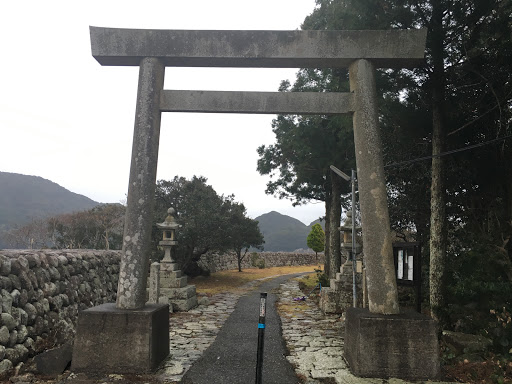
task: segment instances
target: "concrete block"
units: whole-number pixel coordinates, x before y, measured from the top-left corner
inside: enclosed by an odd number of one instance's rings
[[[112,302],[81,311],[78,318],[77,331],[73,350],[72,371],[90,373],[147,373],[155,370],[158,366],[169,354],[169,310],[168,305],[156,304],[150,304],[139,310],[118,309]]]
[[[349,364],[351,372],[357,376],[364,377],[387,378],[392,377],[407,380],[430,380],[438,378],[440,374],[439,350],[436,327],[436,322],[430,318],[415,312],[406,313],[395,315],[386,315],[371,313],[366,309],[356,308],[348,308],[346,317],[345,338],[345,357]]]
[[[182,277],[183,275],[181,270],[169,271],[171,270],[165,270],[160,272],[160,278],[163,279],[177,279]]]
[[[181,300],[172,300],[171,303],[172,301],[173,310],[180,311],[187,311],[191,309],[196,307],[198,304],[196,295],[192,297],[187,299]]]
[[[179,265],[176,263],[161,262],[160,265],[160,271],[178,271],[179,269]]]
[[[72,355],[73,347],[71,343],[67,343],[51,350],[47,350],[42,353],[38,354],[34,357],[34,361],[36,364],[37,371],[41,374],[46,375],[55,375],[60,374],[64,372],[66,368],[72,360]]]
[[[343,313],[343,308],[339,307],[338,299],[339,293],[329,288],[325,288],[321,290],[320,304],[319,302],[320,308],[324,313],[331,313],[329,314],[338,313]]]
[[[168,296],[171,301],[174,299],[188,299],[194,296],[196,296],[196,287],[193,285],[188,285],[188,286],[181,288],[162,288],[159,293],[163,296]]]
[[[188,277],[186,276],[182,276],[184,277],[176,278],[164,278],[160,277],[160,285],[161,289],[170,288],[181,288],[186,287],[188,282]]]
[[[352,276],[350,276],[350,279],[344,278],[340,279],[342,280],[337,280],[331,279],[330,284],[330,288],[335,291],[346,291],[351,293],[352,291],[352,284],[353,284],[352,280]]]

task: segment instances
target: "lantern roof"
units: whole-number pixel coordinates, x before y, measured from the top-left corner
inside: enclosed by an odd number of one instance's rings
[[[339,227],[339,230],[342,231],[347,232],[351,232],[352,230],[352,213],[351,211],[347,211],[347,214],[346,212],[347,217],[345,221],[342,226]],[[355,229],[357,231],[361,230],[361,228],[360,226],[356,226]]]
[[[166,230],[174,230],[182,226],[178,223],[173,215],[175,212],[174,207],[173,209],[172,207],[167,210],[168,214],[163,223],[157,223],[156,225],[159,229]]]

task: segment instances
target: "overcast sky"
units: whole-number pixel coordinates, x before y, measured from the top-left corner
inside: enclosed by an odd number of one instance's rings
[[[0,6],[0,35],[2,58],[0,69],[0,171],[40,176],[55,182],[72,191],[103,203],[123,201],[127,193],[138,74],[137,67],[101,67],[91,55],[89,26],[166,29],[298,30],[304,18],[314,10],[315,0],[219,0],[115,1],[111,0],[49,1],[28,1],[3,1]],[[219,194],[235,194],[236,200],[244,203],[251,218],[273,210],[295,217],[307,224],[325,214],[322,202],[293,209],[291,202],[264,195],[267,179],[256,172],[257,150],[258,145],[275,143],[271,127],[272,115],[203,114],[163,113],[162,118],[158,172],[157,179],[171,179],[176,175],[188,177],[203,175]],[[277,91],[281,79],[295,80],[295,69],[227,69],[167,68],[164,89]]]

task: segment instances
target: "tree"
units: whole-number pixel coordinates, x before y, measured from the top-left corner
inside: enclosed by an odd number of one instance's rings
[[[239,203],[231,202],[228,205],[229,225],[230,226],[228,235],[229,246],[236,254],[238,266],[238,271],[242,273],[241,264],[251,246],[257,249],[263,249],[264,238],[259,228],[257,221],[246,217],[246,209],[243,204]]]
[[[101,246],[102,249],[121,249],[123,241],[122,240],[124,224],[124,219],[126,208],[120,204],[103,204],[94,208],[90,211],[94,217],[98,229],[104,242],[104,247]]]
[[[388,0],[317,0],[317,8],[304,22],[302,29],[347,29],[428,28],[426,65],[412,70],[378,70],[378,85],[384,96],[380,103],[381,121],[387,163],[393,163],[425,156],[430,152],[433,156],[431,167],[421,163],[387,168],[391,209],[392,226],[403,234],[410,232],[425,243],[430,236],[430,296],[433,316],[441,320],[445,306],[447,251],[452,259],[464,257],[473,246],[478,247],[483,241],[492,249],[500,249],[503,265],[509,265],[512,259],[511,232],[512,212],[511,150],[510,139],[463,155],[442,156],[444,152],[472,144],[477,144],[511,135],[512,64],[511,29],[512,2],[469,0],[458,2],[442,0],[409,1]],[[430,188],[430,202],[426,200]],[[464,243],[456,237],[464,237]]]
[[[121,249],[122,241],[125,207],[119,204],[102,204],[90,210],[59,215],[45,219],[34,220],[30,223],[10,231],[6,237],[13,247],[42,248],[46,247],[70,249]]]
[[[4,240],[9,246],[21,249],[27,248],[28,249],[35,249],[48,247],[50,244],[48,240],[46,220],[42,219],[33,219],[31,222],[22,226],[16,226],[4,234]]]
[[[234,202],[234,196],[219,196],[211,186],[206,184],[207,178],[194,176],[190,181],[183,177],[176,176],[172,181],[158,180],[155,195],[155,222],[162,222],[165,218],[168,207],[173,207],[176,211],[176,220],[183,226],[176,232],[178,243],[175,254],[177,261],[188,275],[197,275],[203,272],[198,264],[200,257],[208,252],[225,252],[229,250],[241,250],[247,246],[259,246],[257,222],[245,220],[245,207],[241,204]],[[155,226],[152,237],[155,251],[161,235]]]
[[[258,151],[259,158],[257,168],[260,174],[269,174],[272,178],[267,184],[266,193],[292,200],[296,206],[312,200],[324,201],[326,209],[326,225],[325,270],[332,278],[340,267],[340,241],[337,229],[340,224],[341,204],[347,206],[349,185],[340,181],[338,176],[331,173],[329,166],[334,165],[342,169],[350,169],[355,167],[355,160],[351,118],[346,116],[311,116],[279,115],[272,123],[272,129],[276,136],[276,143],[269,146],[259,146]],[[348,74],[346,70],[331,70],[301,69],[293,86],[288,81],[283,81],[280,87],[280,92],[330,91],[335,92],[348,91]],[[346,194],[343,200],[341,194]]]
[[[315,251],[316,255],[316,259],[318,259],[318,252],[324,251],[325,247],[325,234],[320,224],[317,223],[313,225],[311,230],[307,237],[307,243],[308,247]]]

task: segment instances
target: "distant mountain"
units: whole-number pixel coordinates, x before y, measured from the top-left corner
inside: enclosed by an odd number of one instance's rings
[[[290,252],[302,248],[307,250],[307,237],[313,224],[318,221],[314,221],[309,227],[295,218],[272,211],[255,218],[259,223],[260,230],[264,236],[265,241],[264,248],[265,251],[286,251]]]
[[[31,176],[13,173],[0,172],[0,232],[5,231],[14,225],[22,225],[36,219],[54,216],[60,214],[91,209],[100,204],[84,196],[74,193],[53,182],[37,176]]]
[[[324,231],[325,231],[325,220],[322,220],[318,219],[314,221],[309,224],[309,228],[312,228],[313,225],[318,223],[318,225],[319,223]]]

